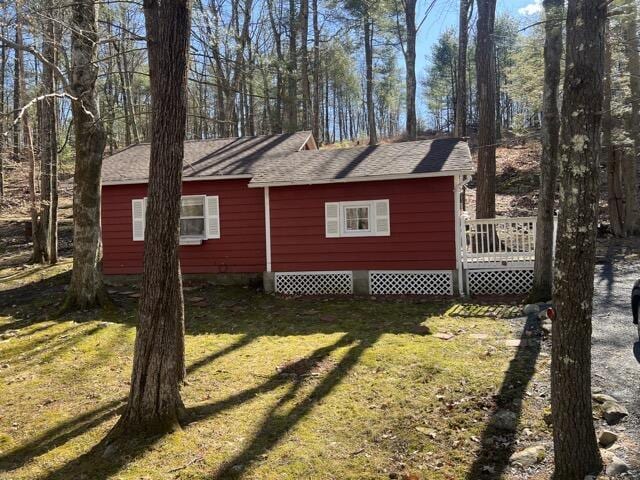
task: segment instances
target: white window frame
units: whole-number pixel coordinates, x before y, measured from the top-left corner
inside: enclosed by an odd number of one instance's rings
[[[203,231],[202,235],[180,235],[180,244],[183,245],[195,244],[199,244],[207,238],[207,224],[206,199],[206,195],[188,195],[184,196],[181,196],[181,202],[180,207],[182,210],[182,201],[186,199],[200,199],[202,203],[203,216],[190,216],[184,217],[180,214],[180,221],[185,220],[194,220],[203,219]]]
[[[391,236],[390,225],[390,208],[388,199],[378,199],[376,200],[348,201],[342,202],[325,202],[325,238],[356,237]],[[369,229],[356,231],[347,229],[346,220],[346,210],[349,208],[368,208]],[[377,205],[382,202],[386,203],[387,214],[379,218],[385,218],[387,227],[386,231],[378,231]],[[332,216],[328,217],[329,206],[337,206],[337,217]],[[336,222],[338,225],[337,231],[329,230],[329,222]]]
[[[204,223],[204,231],[202,235],[180,235],[180,245],[200,245],[205,240],[220,238],[220,223],[219,200],[219,196],[195,195],[186,195],[181,197],[180,209],[182,209],[182,199],[196,198],[201,199],[203,207],[203,216],[192,216],[184,217],[180,216],[180,220],[197,219],[203,219]],[[132,199],[132,219],[133,241],[144,241],[144,233],[146,217],[147,197],[140,199]],[[135,215],[135,208],[136,202],[142,202],[142,218],[137,219]],[[142,236],[136,236],[134,225],[136,221],[142,221]],[[210,216],[209,207],[210,200],[215,201],[216,209],[216,214]],[[210,234],[211,226],[214,225],[216,233]]]
[[[351,201],[349,202],[340,202],[340,236],[345,237],[375,236],[375,210],[374,212],[375,204],[373,201]],[[346,210],[353,208],[367,208],[368,214],[368,229],[364,230],[352,230],[347,228],[347,219]]]

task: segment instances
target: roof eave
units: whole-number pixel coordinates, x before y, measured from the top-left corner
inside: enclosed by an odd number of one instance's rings
[[[372,181],[406,180],[406,179],[429,178],[462,175],[472,175],[476,172],[472,169],[460,169],[458,170],[451,170],[435,172],[388,175],[380,175],[357,177],[347,177],[335,179],[322,179],[292,182],[288,181],[280,182],[257,182],[252,180],[248,186],[251,188],[258,188],[288,186],[313,185],[340,183],[367,182]]]
[[[224,175],[192,177],[183,177],[182,181],[196,181],[219,180],[249,179],[253,178],[253,175],[247,174],[241,174],[239,175]],[[102,186],[124,185],[147,184],[149,179],[126,179],[124,180],[102,181]]]

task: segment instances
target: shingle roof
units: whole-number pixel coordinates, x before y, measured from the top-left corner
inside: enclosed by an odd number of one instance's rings
[[[363,147],[301,152],[275,158],[262,168],[255,170],[250,186],[328,183],[339,181],[352,181],[356,179],[377,179],[374,177],[401,177],[409,175],[424,176],[457,172],[473,173],[474,169],[468,144],[462,139],[440,139],[406,142]]]
[[[304,146],[312,135],[310,131],[288,134],[208,140],[186,141],[184,145],[184,163],[183,174],[185,178],[194,177],[245,175],[251,176],[257,169],[265,169],[273,157],[296,152]],[[144,143],[125,148],[104,159],[102,170],[103,183],[126,181],[146,181],[148,177],[150,152],[150,144]]]
[[[250,186],[307,184],[362,180],[372,180],[393,177],[440,175],[457,172],[472,173],[474,169],[468,144],[463,140],[447,138],[339,149],[299,151],[310,138],[310,131],[290,134],[210,140],[190,141],[185,142],[183,174],[185,178],[244,175],[252,178]],[[124,149],[104,159],[102,171],[102,183],[135,182],[145,182],[148,176],[150,144],[138,144]]]

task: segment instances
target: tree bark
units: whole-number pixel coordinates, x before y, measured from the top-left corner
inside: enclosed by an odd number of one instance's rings
[[[369,145],[375,145],[378,143],[373,95],[373,21],[370,17],[368,10],[364,16],[364,40],[365,46],[366,80],[366,104],[369,135]]]
[[[406,130],[408,139],[413,140],[417,139],[416,89],[416,75],[415,71],[416,57],[416,38],[417,34],[416,23],[416,0],[407,0],[404,2],[405,8],[406,36],[405,58],[406,70]]]
[[[297,50],[296,46],[297,28],[296,4],[294,0],[289,0],[289,47],[287,67],[287,85],[286,106],[287,120],[286,131],[290,133],[297,131],[297,83],[296,79],[297,67]]]
[[[320,108],[321,102],[320,57],[320,32],[318,16],[318,0],[312,0],[312,18],[314,38],[313,49],[313,82],[314,86],[312,132],[316,142],[321,142],[320,133]]]
[[[479,124],[478,141],[478,153],[476,207],[476,218],[495,218],[495,205],[496,145],[496,66],[494,33],[496,0],[478,0],[477,41],[476,58]]]
[[[21,124],[18,118],[19,112],[22,106],[22,96],[23,90],[22,86],[24,81],[24,54],[22,49],[16,48],[14,54],[13,101],[13,160],[17,163],[20,159],[21,150],[20,137]],[[16,2],[16,16],[15,43],[20,46],[23,43],[20,8],[21,8],[20,2]]]
[[[631,115],[628,130],[633,142],[633,166],[635,166],[634,175],[625,178],[626,192],[633,194],[626,197],[627,207],[627,216],[625,225],[627,234],[631,235],[638,232],[638,220],[637,216],[638,208],[637,177],[637,173],[640,160],[640,43],[638,37],[637,12],[636,0],[628,2],[626,14],[621,18],[624,35],[624,43],[628,69],[631,95]]]
[[[99,268],[100,252],[101,180],[101,170],[103,155],[106,143],[106,136],[97,104],[95,91],[98,68],[96,63],[97,33],[97,4],[92,0],[76,0],[72,6],[72,38],[70,79],[68,89],[77,100],[71,103],[75,136],[76,156],[74,178],[73,214],[74,232],[73,273],[62,312],[75,308],[85,308],[107,305],[108,299]]]
[[[467,137],[467,79],[466,75],[467,69],[468,31],[469,19],[473,4],[473,0],[460,0],[459,22],[458,43],[458,69],[456,81],[457,81],[456,91],[455,118],[454,136],[460,138]]]
[[[7,62],[7,50],[6,46],[3,42],[1,46],[0,63],[0,114],[2,117],[0,120],[0,131],[4,132],[4,128],[5,124],[4,120],[5,100],[5,74]],[[0,138],[0,201],[4,199],[5,190],[4,189],[5,182],[4,177],[4,166],[5,148],[6,140],[4,134]],[[0,30],[4,37],[4,25]]]
[[[300,67],[302,98],[302,129],[307,131],[310,127],[310,114],[311,106],[310,99],[311,95],[309,79],[309,62],[307,45],[308,39],[308,13],[309,8],[308,4],[308,0],[300,0],[300,18],[299,22],[300,34],[300,55],[301,63]]]
[[[544,78],[542,140],[542,149],[539,201],[538,205],[533,286],[529,296],[532,302],[545,301],[551,298],[553,277],[553,256],[554,208],[557,179],[560,126],[559,107],[559,89],[561,74],[561,61],[563,41],[562,34],[563,30],[564,0],[544,0],[545,17]]]
[[[151,158],[145,239],[144,270],[130,394],[124,413],[108,437],[109,441],[132,435],[145,435],[170,431],[178,427],[184,409],[180,394],[180,386],[185,374],[184,357],[184,310],[179,255],[179,247],[182,174],[187,108],[187,71],[191,16],[190,0],[176,0],[169,2],[154,0],[145,0],[144,8],[149,60],[151,92]]]
[[[597,474],[602,466],[592,417],[591,388],[591,324],[599,191],[599,166],[605,41],[604,37],[608,3],[597,0],[569,0],[566,25],[566,56],[560,151],[560,183],[561,209],[559,217],[554,298],[557,314],[553,324],[551,383],[555,465],[554,479],[582,479],[589,474]]]

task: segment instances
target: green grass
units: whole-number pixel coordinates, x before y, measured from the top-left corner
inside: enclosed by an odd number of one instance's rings
[[[504,339],[513,338],[514,323],[501,318],[446,315],[460,307],[448,302],[378,301],[367,299],[283,299],[239,287],[213,287],[207,284],[186,293],[186,297],[205,297],[208,306],[196,307],[187,302],[186,347],[188,374],[182,395],[191,419],[182,431],[134,445],[105,458],[92,450],[114,423],[128,391],[135,333],[135,299],[111,291],[121,308],[105,317],[96,312],[82,312],[73,317],[51,320],[47,315],[61,299],[69,265],[52,269],[31,269],[16,277],[0,270],[0,297],[13,298],[0,309],[0,479],[168,479],[241,478],[258,479],[381,479],[395,472],[434,480],[466,478],[479,458],[495,464],[504,454],[482,446],[493,430],[487,427],[493,409],[523,397],[530,376],[535,373],[533,353],[505,346]],[[543,429],[542,411],[524,400],[519,428]],[[446,342],[433,334],[450,332],[456,336]],[[488,334],[486,339],[473,338],[472,334]],[[513,311],[510,306],[489,311]]]

